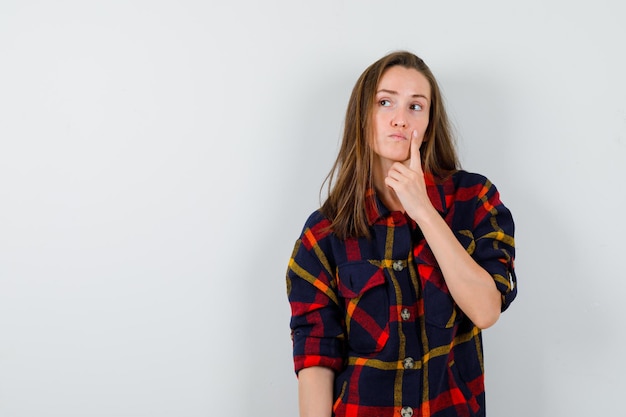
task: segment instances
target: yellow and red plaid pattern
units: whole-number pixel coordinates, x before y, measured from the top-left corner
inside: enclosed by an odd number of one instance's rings
[[[291,323],[295,372],[311,366],[328,366],[336,371],[334,417],[442,417],[485,416],[485,404],[481,332],[453,302],[434,256],[416,224],[402,213],[388,211],[372,192],[368,192],[368,216],[371,226],[371,238],[338,239],[329,229],[330,222],[318,210],[310,216],[295,246],[287,271],[287,290],[292,312]],[[429,198],[470,255],[493,276],[495,284],[502,294],[503,310],[513,301],[517,292],[514,270],[514,223],[510,211],[501,203],[497,188],[481,175],[460,171],[441,184],[426,178]]]

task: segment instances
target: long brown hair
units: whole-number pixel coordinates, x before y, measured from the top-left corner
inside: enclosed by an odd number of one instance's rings
[[[422,59],[407,51],[398,51],[387,55],[372,64],[361,74],[352,91],[347,107],[342,141],[338,156],[324,182],[328,187],[328,196],[321,208],[322,213],[330,219],[333,232],[341,239],[370,236],[366,197],[367,190],[373,187],[373,179],[372,166],[374,155],[369,139],[375,94],[380,80],[386,70],[394,66],[417,69],[429,82],[431,90],[431,104],[428,125],[420,152],[424,166],[424,171],[436,178],[445,178],[460,168],[448,119],[439,87],[432,72]]]

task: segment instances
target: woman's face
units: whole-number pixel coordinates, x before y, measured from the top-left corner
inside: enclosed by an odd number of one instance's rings
[[[377,88],[373,110],[372,119],[373,135],[371,144],[374,152],[378,155],[382,162],[402,162],[408,160],[412,133],[416,130],[421,144],[428,125],[431,96],[430,85],[427,79],[417,70],[400,66],[393,66],[385,71]]]

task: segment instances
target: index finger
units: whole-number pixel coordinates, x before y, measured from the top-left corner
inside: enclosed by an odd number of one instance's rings
[[[419,151],[423,138],[419,137],[417,130],[414,130],[412,133],[410,151],[410,160],[409,167],[411,170],[419,172],[421,169],[421,156]]]

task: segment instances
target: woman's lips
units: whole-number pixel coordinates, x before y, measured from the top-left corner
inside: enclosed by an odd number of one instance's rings
[[[407,140],[406,136],[405,136],[401,134],[395,133],[388,136],[394,140],[399,140],[397,141],[403,140]]]

